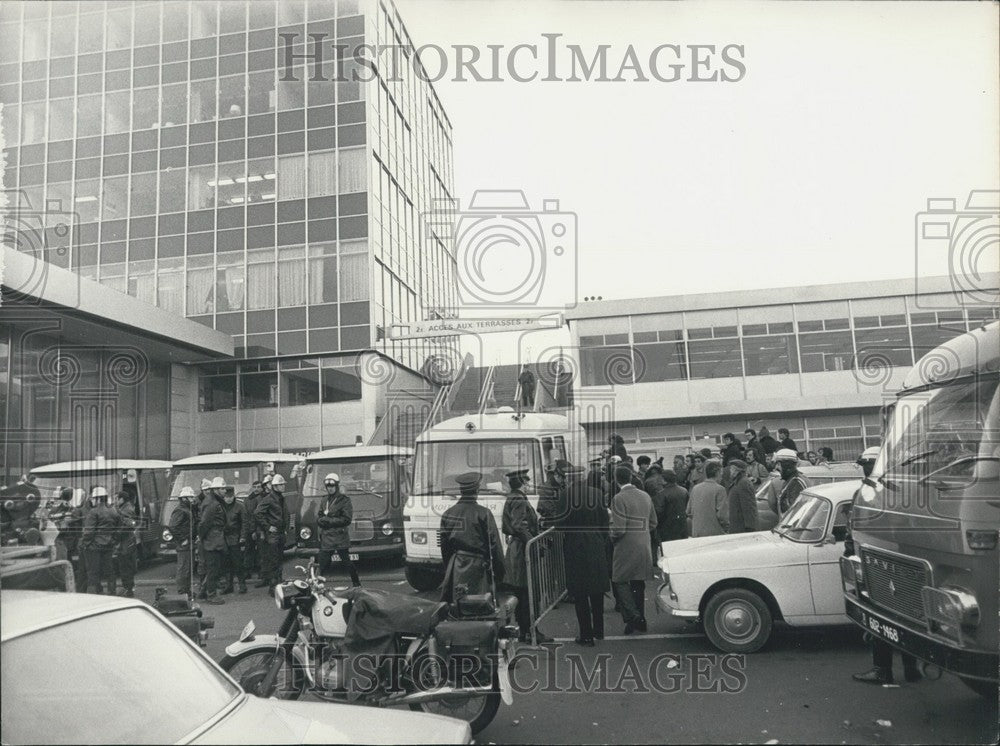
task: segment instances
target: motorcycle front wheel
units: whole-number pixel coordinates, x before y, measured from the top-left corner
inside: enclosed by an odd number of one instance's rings
[[[235,679],[240,686],[249,694],[256,696],[264,696],[258,691],[266,676],[275,651],[269,650],[249,650],[234,656],[225,656],[220,662],[220,666]],[[306,687],[306,679],[304,673],[299,666],[292,664],[290,660],[286,659],[277,675],[276,688],[273,696],[279,699],[298,700],[304,692]]]
[[[489,725],[497,714],[501,701],[501,697],[497,670],[495,666],[491,666],[492,691],[475,697],[467,698],[443,699],[431,702],[410,705],[411,710],[451,717],[468,722],[473,735],[477,734]],[[423,683],[415,682],[415,689],[426,690],[435,688],[443,682],[428,680],[428,677],[422,675]],[[425,670],[418,659],[414,661],[414,670]]]

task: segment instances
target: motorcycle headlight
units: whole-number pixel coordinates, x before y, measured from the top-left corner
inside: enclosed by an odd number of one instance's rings
[[[384,523],[381,529],[383,535],[387,536],[391,536],[394,530],[392,525],[389,523]]]
[[[161,534],[161,537],[164,542],[171,542],[173,539],[173,535],[168,529],[164,529]]]
[[[311,528],[307,527],[302,527],[299,532],[299,535],[302,540],[309,540],[312,536],[312,532]]]

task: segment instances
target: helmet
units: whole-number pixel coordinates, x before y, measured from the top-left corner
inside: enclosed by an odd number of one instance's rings
[[[272,477],[271,482],[272,487],[279,486],[284,486],[286,483],[286,481],[282,475],[277,474]]]
[[[777,461],[789,461],[798,462],[798,456],[795,451],[787,448],[779,449],[774,455],[774,459]]]
[[[187,486],[182,488],[179,494],[179,497],[187,497],[191,498],[195,497],[194,489],[189,486]]]
[[[212,481],[206,478],[202,480],[200,488],[203,491],[207,490],[212,488]]]
[[[262,479],[262,484],[266,485],[271,483],[274,475],[270,474],[266,474]]]
[[[93,488],[91,492],[91,497],[107,497],[108,493],[105,487],[98,485]]]
[[[865,461],[873,461],[877,460],[881,449],[878,447],[871,447],[866,449],[865,449],[858,459],[858,462]]]
[[[211,485],[211,489],[226,489],[227,486],[224,477],[218,476],[212,480]]]
[[[331,472],[326,475],[324,479],[324,483],[333,482],[340,483],[340,478],[338,474]]]

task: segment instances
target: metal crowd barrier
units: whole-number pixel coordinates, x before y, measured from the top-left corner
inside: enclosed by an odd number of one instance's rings
[[[549,528],[527,542],[525,550],[532,643],[537,644],[537,623],[559,603],[566,595],[566,586],[563,547],[563,535],[554,528]]]

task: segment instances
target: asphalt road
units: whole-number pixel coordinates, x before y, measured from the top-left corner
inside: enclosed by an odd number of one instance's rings
[[[623,637],[620,619],[606,602],[607,639],[594,648],[580,648],[571,641],[576,632],[572,607],[563,603],[544,619],[541,628],[558,641],[552,645],[534,649],[521,646],[513,672],[515,691],[513,706],[503,706],[491,725],[477,736],[476,743],[825,743],[836,744],[947,743],[996,743],[998,736],[998,703],[983,700],[952,676],[889,688],[854,683],[850,674],[870,668],[870,654],[859,633],[849,627],[806,632],[779,628],[764,650],[746,657],[725,656],[716,651],[698,629],[655,613],[650,596],[656,583],[647,584],[648,634]],[[276,630],[282,616],[265,590],[251,586],[248,595],[226,595],[226,605],[203,607],[216,621],[206,651],[218,661],[250,618],[261,632]],[[362,582],[375,588],[412,593],[400,569],[389,564],[361,565]],[[139,573],[138,596],[150,601],[156,584],[171,586],[172,564],[157,563]],[[296,577],[294,566],[305,561],[287,557],[284,578]]]

